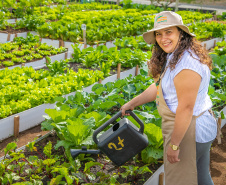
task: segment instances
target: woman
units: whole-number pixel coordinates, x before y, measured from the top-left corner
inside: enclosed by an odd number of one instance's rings
[[[210,73],[212,62],[206,51],[194,37],[194,36],[184,24],[180,15],[170,11],[164,11],[156,15],[153,29],[143,34],[144,40],[149,44],[154,44],[153,53],[151,60],[148,64],[150,73],[154,79],[155,83],[153,84],[142,93],[121,107],[122,115],[125,115],[125,110],[133,109],[137,106],[156,100],[158,111],[162,118],[162,131],[164,143],[164,159],[165,181],[165,185],[214,185],[209,172],[210,152],[211,144],[215,138],[217,133],[217,124],[210,111],[212,103],[207,93],[210,79]]]

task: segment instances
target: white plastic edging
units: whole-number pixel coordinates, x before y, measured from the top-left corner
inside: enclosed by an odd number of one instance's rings
[[[7,68],[10,69],[12,69],[16,67],[21,67],[21,64],[17,65],[8,67],[2,68],[0,70],[3,70]]]
[[[53,56],[48,57],[52,60],[50,61],[53,62],[57,60],[58,61],[66,59],[65,58],[65,53],[60,53],[62,54],[58,54]]]
[[[10,38],[9,42],[12,42],[16,36],[15,34],[10,34]]]
[[[21,132],[35,126],[43,121],[44,121],[44,119],[43,115],[47,115],[45,113],[45,109],[53,109],[55,105],[56,104],[43,104],[41,105],[36,107],[23,112],[20,116],[20,121],[19,132]],[[34,119],[35,121],[35,122],[33,121]],[[34,122],[33,123],[33,124],[30,123]]]
[[[96,45],[92,45],[93,48],[96,48],[101,45],[104,45],[104,43],[100,43],[102,44],[98,44],[98,46]]]
[[[159,176],[163,171],[164,173],[164,165],[163,165],[159,167],[157,171],[155,171],[153,175],[143,184],[145,185],[159,185]],[[165,185],[165,180],[163,184]]]
[[[21,37],[26,38],[27,37],[27,33],[29,32],[23,32],[21,33],[17,33],[17,37]]]
[[[74,52],[68,51],[67,55],[67,59],[72,58],[72,53]]]
[[[56,5],[51,5],[50,8],[54,8],[58,6]]]
[[[10,24],[15,24],[16,23],[16,19],[9,19],[6,21]]]
[[[84,88],[83,91],[89,93],[93,92],[92,91],[92,87],[96,84],[99,84],[96,82],[95,83],[89,86]]]
[[[65,43],[64,41],[64,47],[69,49],[68,50],[68,51],[72,51],[73,53],[74,49],[72,48],[72,44],[73,46],[74,44],[75,43],[66,41]]]
[[[37,32],[33,31],[28,31],[32,34],[35,35],[39,35]]]
[[[35,69],[39,69],[47,65],[44,63],[46,63],[46,59],[44,58],[42,59],[37,61],[26,63],[25,64],[26,67],[30,67],[30,66],[34,68]]]
[[[54,108],[54,105],[56,104],[43,104],[38,106],[27,110],[22,112],[8,117],[0,120],[0,127],[1,129],[0,140],[2,140],[11,136],[14,135],[14,117],[16,116],[20,116],[20,119],[19,132],[21,132],[28,129],[33,127],[39,124],[43,121],[44,121],[43,115],[45,115],[45,109],[50,108]]]
[[[7,42],[8,34],[6,33],[0,33],[0,43],[6,43]]]
[[[41,43],[45,43],[50,46],[55,46],[53,47],[59,48],[59,40],[54,40],[42,38]]]
[[[126,71],[120,73],[120,79],[123,79],[127,77],[128,77],[131,73],[133,77],[135,73],[135,69],[136,69],[134,66],[133,68]]]
[[[110,42],[106,42],[107,49],[108,48],[115,47],[114,42],[112,41]]]
[[[103,79],[101,83],[104,84],[106,84],[108,82],[115,82],[117,79],[117,74],[110,76],[104,79],[104,81]]]
[[[215,44],[218,42],[222,41],[224,39],[220,38],[215,38],[210,40],[204,41],[201,43],[203,47],[206,43],[206,49],[208,50],[212,48],[214,48]]]

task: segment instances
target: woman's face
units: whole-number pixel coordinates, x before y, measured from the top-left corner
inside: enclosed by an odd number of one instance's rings
[[[177,27],[176,26],[172,26],[174,27],[171,27],[159,30],[155,32],[156,40],[159,46],[167,53],[171,53],[178,47],[177,44],[179,40],[180,33]]]

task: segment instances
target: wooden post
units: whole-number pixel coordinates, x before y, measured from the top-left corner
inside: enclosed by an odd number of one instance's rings
[[[83,36],[84,46],[88,47],[87,46],[86,33],[86,30],[83,30]]]
[[[164,183],[164,172],[163,172],[159,174],[159,185],[163,185]]]
[[[19,119],[20,117],[18,115],[14,117],[14,137],[18,137],[19,135]]]
[[[137,65],[135,71],[135,76],[139,75],[138,74],[139,69],[139,65]]]
[[[216,40],[214,40],[214,48],[216,45]]]
[[[218,118],[218,123],[217,121],[218,127],[218,132],[219,134],[217,136],[218,144],[219,144],[223,143],[221,141],[222,132],[221,131],[221,123],[222,119],[220,118]]]
[[[87,48],[87,44],[86,35],[86,24],[82,24],[83,35],[84,47],[85,48]]]
[[[65,54],[65,58],[66,60],[68,56],[68,52],[66,52]]]
[[[119,7],[120,0],[117,0],[117,4]]]
[[[176,0],[175,12],[179,11],[178,10],[178,8],[179,0]]]
[[[102,79],[99,79],[98,82],[99,83],[101,84],[102,83]]]
[[[8,41],[10,41],[10,33],[8,33],[7,40]]]
[[[117,70],[117,79],[120,79],[121,65],[121,63],[118,63]]]
[[[206,50],[206,43],[204,43],[204,47]]]
[[[16,32],[15,37],[17,37],[17,33]]]
[[[24,67],[25,65],[25,63],[22,63],[21,66]]]
[[[59,42],[59,47],[62,47],[60,46],[64,47],[64,42],[65,41],[61,40]]]

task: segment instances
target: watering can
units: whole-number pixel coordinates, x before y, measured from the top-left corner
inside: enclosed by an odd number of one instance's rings
[[[133,111],[127,109],[126,114],[129,113],[137,122],[140,126],[140,128],[136,127],[131,121],[126,118],[122,119],[107,130],[108,131],[101,132],[112,123],[117,119],[122,116],[121,110],[117,113],[110,119],[94,131],[93,136],[93,141],[96,143],[99,150],[87,150],[84,146],[81,150],[71,149],[71,154],[74,159],[78,154],[83,153],[94,154],[103,153],[113,162],[118,166],[122,165],[128,161],[133,157],[139,153],[148,146],[148,140],[147,136],[143,133],[144,131],[144,126],[143,122],[139,119]],[[102,132],[101,135],[98,137],[96,136]]]

